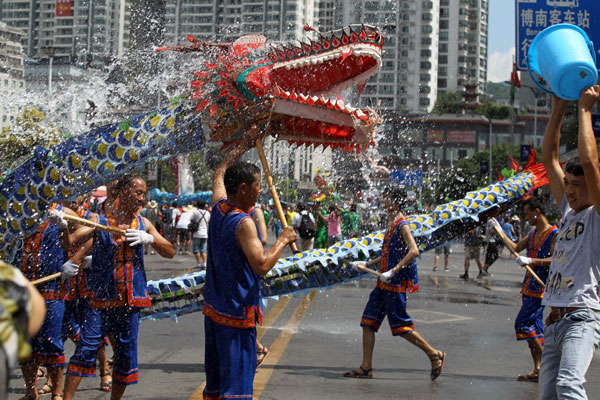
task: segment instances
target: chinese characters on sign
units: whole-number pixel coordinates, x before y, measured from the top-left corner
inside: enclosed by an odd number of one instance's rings
[[[515,9],[516,15],[516,63],[519,70],[527,70],[527,54],[529,47],[536,35],[544,29],[550,26],[563,23],[576,25],[583,29],[593,42],[600,43],[600,25],[591,23],[591,15],[597,15],[600,10],[600,2],[597,0],[516,0],[516,5]]]
[[[56,0],[56,17],[71,17],[72,15],[72,0]]]

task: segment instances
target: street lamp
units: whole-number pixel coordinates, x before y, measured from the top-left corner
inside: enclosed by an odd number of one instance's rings
[[[50,94],[52,91],[52,71],[53,59],[56,53],[59,49],[60,48],[49,46],[47,47],[42,47],[41,49],[49,58],[49,63],[48,84],[48,90]]]

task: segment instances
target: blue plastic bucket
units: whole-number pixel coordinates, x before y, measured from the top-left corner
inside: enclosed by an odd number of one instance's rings
[[[539,84],[538,80],[533,78],[532,71],[543,77],[556,95],[561,98],[568,100],[575,100],[579,98],[581,90],[597,83],[598,73],[596,65],[596,56],[593,44],[585,32],[577,26],[570,24],[558,24],[546,28],[535,37],[528,51],[528,64],[529,72],[536,84],[546,91],[551,92]]]

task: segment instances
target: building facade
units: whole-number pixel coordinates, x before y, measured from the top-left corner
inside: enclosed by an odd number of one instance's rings
[[[21,29],[8,26],[4,23],[0,23],[0,94],[2,98],[6,99],[23,94],[25,90],[24,68],[22,43],[25,38],[25,31]],[[0,108],[0,130],[12,124],[16,116],[15,111],[10,109],[10,104],[3,102]]]

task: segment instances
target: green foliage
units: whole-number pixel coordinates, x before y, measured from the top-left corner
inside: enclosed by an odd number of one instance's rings
[[[10,168],[14,168],[28,156],[30,156],[35,149],[40,146],[48,148],[58,143],[65,138],[61,134],[52,123],[48,122],[44,113],[30,106],[26,108],[21,115],[17,117],[15,122],[12,126],[4,128],[0,134],[0,169],[3,171]]]
[[[508,119],[510,114],[510,106],[497,105],[493,103],[486,99],[482,101],[483,106],[473,111],[476,113],[494,119]]]
[[[434,107],[432,113],[436,114],[455,113],[453,114],[459,113],[459,105],[462,100],[461,96],[455,92],[449,91],[447,92],[440,92],[438,96]]]

